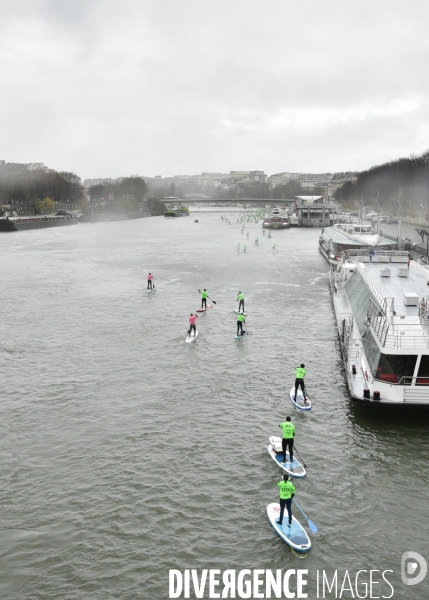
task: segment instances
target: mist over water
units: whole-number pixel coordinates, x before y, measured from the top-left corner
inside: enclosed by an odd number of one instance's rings
[[[424,599],[422,586],[404,587],[400,575],[401,554],[409,549],[427,556],[427,525],[429,516],[427,419],[420,416],[373,412],[349,400],[337,339],[337,332],[327,281],[328,265],[318,251],[319,229],[293,229],[274,232],[272,241],[262,236],[261,224],[249,224],[243,236],[234,214],[226,213],[233,224],[222,222],[220,213],[200,211],[197,217],[175,219],[155,218],[7,234],[0,236],[2,293],[0,461],[2,525],[0,532],[0,597],[10,599],[167,599],[169,569],[309,569],[309,598],[315,597],[315,570],[394,570],[390,577],[397,598]],[[298,482],[296,499],[320,532],[311,536],[313,548],[305,560],[296,557],[271,529],[265,513],[266,504],[277,501],[280,472],[265,450],[270,435],[279,435],[278,423],[291,413],[296,429],[296,446],[307,465],[308,479]],[[288,397],[298,363],[306,362],[306,383],[314,408],[308,415],[294,412]],[[198,319],[199,338],[192,344],[185,344],[189,314],[200,306],[198,290],[205,288],[217,305]],[[247,337],[236,342],[235,300],[239,289],[245,294]],[[156,293],[146,293],[147,272],[155,274]],[[237,243],[247,244],[248,253],[237,253]],[[293,515],[306,524],[296,508]],[[279,252],[270,252],[274,242]]]

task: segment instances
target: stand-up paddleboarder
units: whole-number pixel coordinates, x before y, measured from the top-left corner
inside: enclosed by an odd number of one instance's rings
[[[244,335],[243,332],[243,323],[245,323],[245,319],[243,314],[238,314],[237,321],[237,336],[242,335],[240,336]]]
[[[305,404],[307,404],[307,394],[305,388],[304,379],[305,373],[306,375],[305,364],[301,363],[300,367],[296,367],[295,393],[294,399],[296,403],[296,401],[298,388],[301,387]]]
[[[198,315],[193,315],[195,314],[191,313],[189,319],[190,327],[188,331],[188,335],[191,336],[193,331],[193,337],[197,336],[196,335],[196,320],[198,317]]]
[[[242,310],[243,314],[244,312],[244,294],[241,293],[241,291],[239,291],[238,296],[236,301],[239,301],[238,311]]]
[[[207,294],[205,287],[204,290],[200,292],[201,294],[202,300],[201,309],[207,309],[207,302],[208,292]]]

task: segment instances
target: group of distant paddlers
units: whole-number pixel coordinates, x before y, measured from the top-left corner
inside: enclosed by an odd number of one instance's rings
[[[246,332],[243,328],[243,322],[245,325],[244,310],[244,295],[240,290],[236,299],[239,303],[237,322],[237,336],[243,336]],[[207,299],[211,300],[215,304],[217,302],[210,298],[205,287],[203,291],[198,290],[201,295],[201,309],[197,312],[203,312],[212,306],[207,307]],[[190,327],[187,335],[195,337],[196,335],[196,321],[198,317],[198,314],[191,313],[189,319]],[[154,278],[153,274],[149,273],[147,277],[147,289],[151,290],[155,289]]]
[[[243,336],[246,332],[243,328],[243,322],[245,325],[244,310],[244,295],[240,290],[237,297],[236,302],[238,301],[239,303],[237,321],[237,336]],[[198,290],[201,295],[201,307],[198,312],[205,312],[211,305],[207,306],[207,299],[211,300],[215,304],[217,302],[210,298],[205,287],[202,291]],[[188,334],[190,336],[196,336],[196,321],[199,315],[191,313],[189,317],[190,329],[189,327]]]

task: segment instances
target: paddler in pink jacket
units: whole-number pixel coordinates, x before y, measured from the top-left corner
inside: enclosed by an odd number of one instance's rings
[[[188,332],[188,335],[191,336],[193,330],[194,333],[193,336],[194,338],[196,335],[196,320],[198,317],[198,315],[193,315],[195,314],[191,313],[189,318],[190,328]]]
[[[153,287],[152,282],[154,278],[152,274],[150,273],[148,274],[147,283],[147,289],[153,289]]]

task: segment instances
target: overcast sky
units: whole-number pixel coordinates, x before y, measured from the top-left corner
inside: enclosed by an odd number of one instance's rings
[[[286,171],[311,172],[361,170],[393,159],[420,153],[429,148],[428,66],[429,62],[429,3],[425,0],[361,0],[357,1],[275,0],[0,0],[0,158],[10,162],[43,162],[53,169],[73,171],[84,178],[125,176],[135,174],[150,176],[261,169],[270,174]]]

